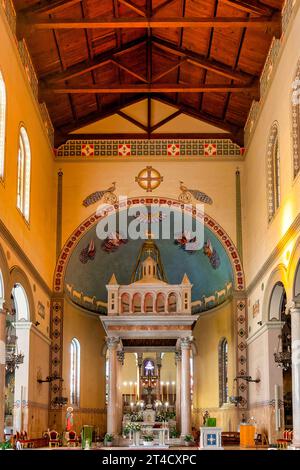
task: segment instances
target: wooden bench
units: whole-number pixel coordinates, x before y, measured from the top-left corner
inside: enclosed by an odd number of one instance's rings
[[[222,432],[221,435],[222,440],[222,444],[223,446],[230,445],[239,445],[240,443],[240,433],[238,432]]]

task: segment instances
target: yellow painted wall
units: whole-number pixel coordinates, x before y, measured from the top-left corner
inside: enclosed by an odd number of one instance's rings
[[[53,154],[45,134],[44,127],[35,102],[19,57],[15,41],[10,32],[2,7],[0,7],[0,68],[6,85],[7,101],[7,111],[4,180],[0,185],[0,218],[25,253],[30,259],[50,287],[52,283],[52,278],[55,261],[55,212],[56,182],[54,175]],[[31,183],[30,206],[30,221],[28,226],[16,205],[17,191],[17,162],[19,131],[19,127],[21,123],[25,126],[29,137],[31,149]]]
[[[238,416],[237,409],[232,405],[225,405],[219,408],[219,378],[218,349],[220,341],[225,337],[228,342],[228,391],[229,395],[235,395],[236,391],[233,387],[233,380],[236,374],[235,349],[235,341],[233,313],[233,307],[231,301],[211,312],[201,315],[193,331],[197,352],[194,358],[194,374],[193,421],[194,425],[198,426],[202,424],[202,416],[205,410],[208,409],[211,417],[217,417],[217,425],[228,431],[236,431],[238,423]]]
[[[179,188],[181,179],[188,188],[199,189],[213,198],[213,205],[204,207],[208,214],[217,220],[234,241],[236,232],[235,223],[235,179],[236,163],[230,161],[217,163],[217,172],[214,162],[199,161],[165,162],[152,160],[138,161],[131,161],[127,159],[125,162],[120,161],[60,162],[56,162],[56,170],[62,167],[63,175],[63,242],[65,242],[71,234],[83,220],[92,214],[97,208],[97,204],[85,208],[81,202],[92,192],[109,188],[112,182],[116,182],[116,195],[131,197],[148,195],[145,191],[140,188],[135,179],[139,172],[148,165],[152,165],[162,175],[164,179],[161,185],[150,194],[154,196],[162,196],[177,199],[181,192]]]
[[[99,428],[100,433],[103,433],[106,426],[105,395],[105,353],[104,349],[105,343],[104,339],[105,335],[99,317],[86,314],[65,300],[64,321],[63,331],[64,339],[63,362],[63,395],[70,399],[70,345],[73,338],[77,338],[80,344],[81,357],[80,361],[81,365],[80,384],[80,404],[79,409],[74,408],[74,429],[79,432],[82,425],[87,424],[94,425]],[[62,427],[65,427],[65,418],[63,415]]]

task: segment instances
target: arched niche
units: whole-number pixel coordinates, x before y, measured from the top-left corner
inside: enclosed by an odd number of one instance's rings
[[[158,293],[156,299],[156,309],[157,313],[161,313],[165,312],[165,295],[162,293]]]
[[[272,295],[273,290],[275,285],[282,284],[286,291],[286,286],[288,285],[287,276],[287,272],[286,267],[282,264],[280,264],[272,271],[267,281],[265,288],[263,300],[262,311],[262,321],[267,322],[271,320],[269,315],[270,309],[270,302]],[[272,304],[272,309],[274,306]]]
[[[27,321],[34,323],[36,318],[35,314],[35,310],[34,299],[30,282],[25,272],[20,268],[15,266],[11,269],[10,276],[10,291],[12,292],[15,287],[16,286],[20,285],[24,291],[26,295],[28,304],[29,314],[28,318],[20,318],[20,320]]]
[[[133,296],[132,305],[132,309],[133,313],[141,313],[141,305],[142,301],[141,296],[139,293],[135,293]]]

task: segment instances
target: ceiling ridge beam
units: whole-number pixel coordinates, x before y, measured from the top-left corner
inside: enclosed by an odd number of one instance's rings
[[[70,67],[63,72],[53,73],[40,77],[47,82],[58,82],[68,80],[89,72],[98,68],[108,63],[117,57],[114,56],[118,56],[130,51],[131,50],[139,47],[146,42],[147,38],[148,37],[144,36],[119,47],[112,49],[96,56],[91,60],[84,61],[74,65]]]
[[[23,35],[30,34],[38,30],[53,29],[112,29],[122,28],[120,29],[171,28],[218,28],[246,28],[264,31],[277,36],[281,34],[281,19],[280,15],[252,17],[176,17],[161,18],[153,17],[148,18],[102,17],[95,19],[40,19],[26,16],[18,15],[17,29],[18,31],[18,37],[22,37]]]
[[[180,47],[166,40],[153,36],[152,40],[155,45],[160,48],[168,51],[173,54],[178,56],[183,57],[196,66],[200,67],[215,73],[234,80],[239,81],[246,82],[244,81],[250,82],[257,78],[254,76],[245,72],[239,71],[235,71],[230,67],[222,63],[205,57],[193,51],[187,49],[183,47]]]

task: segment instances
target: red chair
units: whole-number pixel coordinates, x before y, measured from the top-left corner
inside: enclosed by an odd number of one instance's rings
[[[75,431],[70,430],[69,432],[69,436],[67,440],[67,445],[70,447],[76,447],[78,442],[77,437],[77,435]]]
[[[59,433],[57,431],[53,430],[49,432],[49,447],[55,446],[53,447],[59,447],[60,443],[59,438]]]

